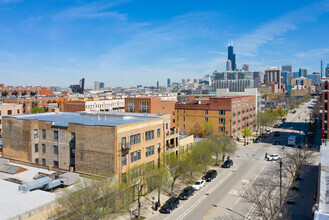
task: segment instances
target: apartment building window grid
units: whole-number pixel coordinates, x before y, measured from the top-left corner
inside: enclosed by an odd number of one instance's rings
[[[7,115],[12,115],[12,110],[8,110],[7,113]]]
[[[141,159],[141,150],[137,150],[139,151],[132,152],[131,155],[131,161],[132,163],[137,161]]]
[[[161,136],[161,129],[159,127],[157,130],[157,138],[160,138]]]
[[[225,110],[219,110],[219,115],[225,115]]]
[[[132,145],[139,144],[141,140],[140,139],[140,132],[139,134],[131,135],[130,138],[130,145]]]
[[[148,102],[140,102],[140,113],[147,113],[148,111]]]
[[[45,144],[42,144],[42,153],[46,153],[46,148]]]
[[[34,129],[34,138],[38,138],[38,130],[36,129]]]
[[[219,127],[219,132],[225,132],[225,127]]]
[[[123,155],[122,158],[122,166],[126,166],[127,164],[127,155]]]
[[[58,146],[57,145],[53,145],[53,154],[58,155]]]
[[[122,137],[121,142],[121,147],[122,149],[126,149],[127,146],[126,141],[126,137]]]
[[[38,148],[38,144],[35,144],[35,153],[39,152]]]
[[[147,141],[155,139],[154,138],[154,130],[150,130],[152,131],[146,131],[145,134],[145,140]]]
[[[127,101],[127,112],[135,112],[135,102],[133,101]]]
[[[223,118],[219,118],[219,123],[221,124],[225,124],[225,119]]]
[[[146,148],[146,154],[145,152],[146,156],[147,157],[153,155],[154,155],[154,145]]]

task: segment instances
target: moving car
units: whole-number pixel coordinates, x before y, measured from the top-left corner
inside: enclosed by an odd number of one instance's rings
[[[272,132],[272,130],[267,130],[266,133],[268,135],[270,135]]]
[[[280,145],[280,141],[279,140],[275,140],[273,144],[274,145]]]
[[[221,167],[226,168],[231,168],[229,167],[233,166],[233,161],[230,159],[227,160],[223,163]]]
[[[179,201],[178,197],[171,197],[171,198],[167,200],[165,204],[161,207],[159,211],[161,212],[159,213],[171,213],[174,209],[178,207],[179,203]]]
[[[269,161],[279,160],[280,158],[279,154],[270,154],[272,155],[267,155],[266,160]]]
[[[201,178],[204,180],[206,180],[206,182],[209,182],[217,176],[217,171],[215,170],[210,170]]]
[[[253,142],[256,143],[260,143],[261,141],[261,139],[257,137],[256,140],[255,138]]]
[[[280,131],[275,131],[274,134],[274,136],[280,136]]]
[[[197,180],[192,186],[195,190],[199,190],[205,186],[205,180]]]
[[[195,190],[193,187],[189,186],[189,187],[184,188],[182,192],[180,193],[178,197],[180,197],[178,198],[182,200],[186,200],[191,196],[192,196]]]
[[[295,110],[291,113],[295,114],[296,112],[296,110]]]

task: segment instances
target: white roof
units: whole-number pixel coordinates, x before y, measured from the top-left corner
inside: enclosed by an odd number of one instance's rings
[[[39,190],[35,190],[30,192],[25,192],[18,191],[18,184],[17,184],[0,179],[0,219],[7,219],[12,218],[47,204],[55,200],[56,195],[52,193]]]

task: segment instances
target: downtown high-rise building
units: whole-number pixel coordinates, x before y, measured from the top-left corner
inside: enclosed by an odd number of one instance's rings
[[[265,83],[268,84],[274,84],[275,86],[275,91],[280,92],[282,92],[283,91],[282,86],[282,82],[281,84],[282,79],[281,74],[281,70],[279,68],[275,67],[269,67],[269,68],[265,70]]]
[[[300,68],[299,71],[299,77],[305,77],[306,79],[307,75],[307,69],[303,68]]]
[[[233,51],[233,44],[231,40],[230,39],[228,46],[228,60],[232,61],[231,62],[233,72],[235,69],[236,71],[236,56]]]
[[[293,74],[292,65],[282,65],[281,71],[281,75],[283,79],[283,83],[286,87],[287,89],[288,85],[291,85],[291,79],[293,76]]]

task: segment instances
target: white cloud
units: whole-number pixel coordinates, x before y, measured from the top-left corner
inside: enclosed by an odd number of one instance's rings
[[[266,23],[265,23],[255,30],[250,33],[245,34],[236,40],[236,45],[239,55],[249,56],[253,56],[257,53],[259,48],[264,45],[276,39],[289,31],[298,29],[298,26],[306,22],[310,22],[314,21],[321,15],[325,13],[329,12],[329,0],[325,0],[314,3],[305,7],[285,14],[284,15]]]
[[[302,58],[308,58],[312,57],[314,59],[321,59],[325,56],[328,56],[329,54],[329,48],[321,48],[317,49],[313,49],[308,51],[301,52],[294,54],[297,56],[295,57]]]
[[[82,5],[84,6],[73,7],[60,12],[53,17],[56,21],[56,19],[78,18],[96,18],[109,17],[114,18],[120,20],[127,20],[126,15],[118,12],[108,10],[120,4],[127,2],[127,0],[117,0],[115,1],[107,1],[93,2],[88,4]]]

